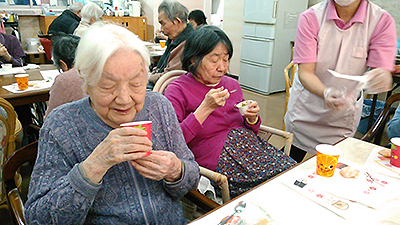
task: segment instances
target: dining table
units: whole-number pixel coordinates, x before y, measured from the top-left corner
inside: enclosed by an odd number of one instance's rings
[[[6,74],[4,75],[0,75],[0,86],[1,84],[0,92],[0,96],[10,102],[14,107],[28,104],[41,102],[45,102],[49,100],[49,96],[50,86],[45,88],[40,88],[22,92],[18,93],[14,93],[4,88],[3,86],[14,84],[16,83],[14,76],[16,74]],[[27,68],[18,73],[29,73],[29,81],[39,81],[44,80],[43,75],[42,77],[41,71],[56,71],[56,67],[51,64],[41,64],[39,68],[33,68],[31,69]]]
[[[400,224],[400,168],[391,167],[388,159],[381,156],[379,152],[386,149],[380,146],[354,138],[349,137],[342,140],[334,145],[342,150],[334,175],[330,177],[322,177],[316,174],[316,156],[305,161],[235,198],[191,222],[192,225],[215,224],[269,224],[291,224],[323,225],[372,224]],[[359,173],[355,178],[346,178],[339,174],[343,166],[350,166]]]

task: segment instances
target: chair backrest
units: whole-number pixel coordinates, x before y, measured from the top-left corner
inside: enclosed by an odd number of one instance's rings
[[[33,166],[35,162],[37,154],[38,144],[37,140],[29,145],[25,146],[19,150],[15,151],[5,163],[3,167],[2,174],[4,181],[2,185],[7,193],[7,202],[9,206],[14,224],[26,224],[24,216],[24,205],[22,200],[27,198],[22,197],[17,187],[18,186],[15,180],[15,176],[19,168],[24,164],[28,162]]]
[[[15,150],[15,135],[16,117],[16,113],[12,105],[6,100],[0,97],[0,166],[2,167],[6,161]],[[2,185],[0,188],[0,203],[6,200],[5,192]],[[2,179],[1,174],[0,176],[0,182]]]
[[[361,140],[372,142],[375,144],[381,145],[380,144],[385,127],[386,123],[387,123],[389,115],[391,115],[394,111],[395,110],[391,107],[395,102],[400,101],[400,93],[399,93],[392,95],[386,100],[384,108],[373,125]]]
[[[164,94],[164,92],[169,83],[176,79],[183,74],[187,72],[183,70],[173,70],[171,71],[170,71],[161,76],[157,81],[153,89],[153,91],[158,92],[162,94]]]
[[[52,41],[46,38],[39,38],[40,41],[42,46],[43,46],[46,56],[46,58],[50,61],[52,61],[52,45],[53,47]]]
[[[286,97],[285,99],[286,101],[284,114],[286,114],[288,101],[289,100],[290,92],[293,82],[294,77],[298,69],[298,65],[293,63],[293,61],[292,61],[284,68],[285,84]],[[285,129],[285,124],[283,124],[283,129]]]

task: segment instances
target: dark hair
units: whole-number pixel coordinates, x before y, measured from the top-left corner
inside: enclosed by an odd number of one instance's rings
[[[185,46],[182,57],[182,68],[187,71],[193,73],[191,74],[196,75],[198,67],[199,67],[202,60],[205,56],[214,50],[219,43],[225,45],[228,51],[229,59],[230,60],[233,54],[233,47],[231,42],[227,35],[219,28],[215,26],[209,25],[205,25],[194,31],[186,41]],[[194,61],[192,64],[192,59]]]
[[[165,0],[159,5],[158,9],[158,13],[162,12],[163,10],[166,16],[170,21],[174,23],[175,18],[179,18],[182,22],[186,24],[189,11],[188,10],[185,6],[175,0]]]
[[[204,15],[203,11],[199,10],[194,10],[190,12],[188,17],[189,21],[191,19],[195,21],[198,26],[202,25],[206,25],[207,24],[205,15]]]
[[[52,52],[54,64],[59,68],[61,68],[60,67],[59,63],[61,59],[63,61],[67,64],[68,68],[72,68],[74,64],[75,56],[75,51],[79,43],[80,39],[80,37],[74,35],[68,34],[64,34],[62,35],[58,35],[54,37],[53,38],[52,43],[53,41],[53,47]]]

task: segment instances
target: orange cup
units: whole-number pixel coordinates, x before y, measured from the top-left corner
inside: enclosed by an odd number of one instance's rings
[[[151,125],[152,121],[137,121],[139,122],[134,122],[126,123],[119,125],[122,127],[132,127],[142,129],[146,131],[147,133],[146,137],[150,140],[151,140]],[[145,157],[150,155],[151,154],[150,150],[145,156]]]
[[[165,48],[166,44],[166,40],[161,40],[159,41],[161,48]]]
[[[391,143],[391,151],[390,164],[396,167],[400,167],[400,138],[398,137],[394,138],[392,138],[390,139]]]
[[[28,88],[29,75],[27,74],[17,74],[19,75],[15,75],[15,78],[17,82],[18,86],[20,90],[24,90]]]
[[[332,177],[335,171],[338,161],[338,159],[342,152],[338,147],[331,145],[325,144],[321,144],[316,146],[317,155],[316,153],[317,160],[316,169],[317,174],[324,177]]]

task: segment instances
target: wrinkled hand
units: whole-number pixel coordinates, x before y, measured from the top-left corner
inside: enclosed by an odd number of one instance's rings
[[[255,101],[253,101],[249,106],[247,110],[244,113],[244,117],[248,119],[250,123],[254,123],[257,120],[260,109],[257,102]]]
[[[364,86],[366,93],[371,94],[377,94],[382,92],[386,92],[391,90],[393,86],[392,85],[392,74],[388,70],[381,68],[377,68],[369,71],[363,74],[366,76],[366,80],[367,80]]]
[[[347,108],[352,103],[355,101],[353,94],[349,95],[346,95],[346,91],[337,89],[332,87],[329,87],[324,90],[324,98],[326,105],[330,108],[340,111]]]
[[[0,56],[4,58],[8,61],[12,60],[11,59],[11,56],[9,54],[7,49],[4,45],[0,44]]]
[[[161,31],[157,29],[155,33],[156,38],[166,40],[168,39],[168,36],[164,35]]]
[[[206,95],[202,103],[203,104],[207,107],[212,109],[213,110],[224,106],[226,102],[226,98],[227,100],[230,96],[230,94],[228,90],[223,87],[222,87],[215,89],[211,89]]]
[[[164,179],[170,182],[176,181],[181,177],[182,169],[181,161],[177,157],[174,153],[167,151],[152,151],[152,154],[147,157],[142,158],[134,161],[130,161],[130,164],[143,176],[149,179],[155,180],[160,181],[158,180]]]
[[[100,182],[102,178],[109,168],[116,164],[127,161],[136,160],[144,157],[148,152],[152,150],[152,143],[146,136],[146,131],[137,128],[127,127],[119,128],[111,131],[108,135],[94,150],[82,164],[82,166],[87,176],[94,182]]]

